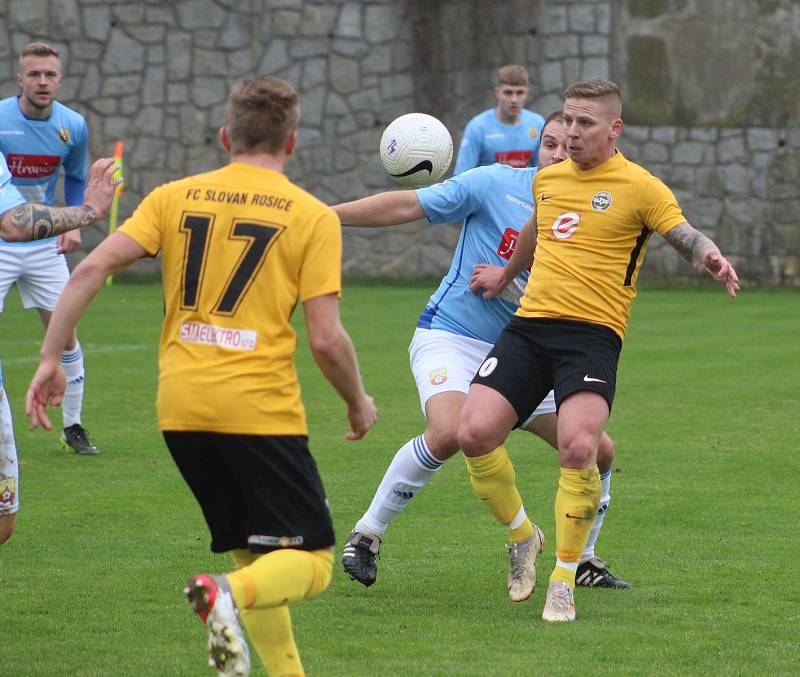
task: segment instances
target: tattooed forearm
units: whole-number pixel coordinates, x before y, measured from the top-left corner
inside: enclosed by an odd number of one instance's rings
[[[683,223],[669,230],[664,237],[696,270],[702,270],[704,266],[704,260],[707,253],[712,252],[720,253],[719,250],[712,240],[687,223]]]
[[[27,203],[12,210],[3,216],[2,223],[2,237],[9,241],[21,241],[38,240],[55,236],[94,223],[98,218],[96,211],[88,205],[73,207],[54,207],[46,205]]]

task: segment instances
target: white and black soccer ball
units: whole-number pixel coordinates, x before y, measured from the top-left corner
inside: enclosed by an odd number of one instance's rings
[[[382,136],[380,144],[380,156],[387,173],[398,183],[405,186],[418,187],[429,185],[439,180],[449,168],[452,159],[453,145],[451,136],[444,124],[431,115],[419,113],[410,113],[397,118],[388,125]]]

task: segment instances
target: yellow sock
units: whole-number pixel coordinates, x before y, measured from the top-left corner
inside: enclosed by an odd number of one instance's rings
[[[272,608],[259,608],[241,609],[240,615],[249,637],[270,677],[284,677],[305,675],[293,634],[290,612],[286,604]]]
[[[528,539],[533,533],[533,525],[524,513],[523,504],[515,483],[515,472],[505,447],[501,446],[488,454],[478,457],[465,457],[473,489],[486,504],[497,519],[508,528],[511,543]]]
[[[235,603],[239,609],[252,608],[270,608],[314,597],[321,593],[330,583],[333,560],[333,554],[330,549],[311,551],[304,551],[292,549],[283,549],[261,555],[246,564],[242,551],[234,551],[234,558],[238,565],[240,561],[244,566],[227,575]]]
[[[328,586],[332,574],[333,554],[330,549],[307,551],[287,549],[260,555],[253,554],[246,550],[234,550],[232,554],[237,569],[226,576],[241,618],[249,637],[270,677],[292,677],[305,675],[294,638],[288,603],[317,596]]]
[[[556,553],[558,561],[549,581],[561,580],[574,588],[575,584],[575,571],[587,540],[598,509],[600,496],[600,484],[599,473],[596,466],[582,469],[561,468],[555,507]]]

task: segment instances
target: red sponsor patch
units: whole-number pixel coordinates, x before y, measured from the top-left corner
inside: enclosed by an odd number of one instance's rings
[[[505,229],[500,243],[497,250],[497,254],[508,261],[512,255],[516,245],[519,233],[517,230],[509,227]]]
[[[11,174],[17,178],[42,178],[50,176],[57,170],[61,162],[61,156],[23,154],[9,153],[6,157],[8,166]]]
[[[532,158],[533,152],[529,150],[521,150],[519,151],[514,151],[496,152],[494,158],[495,162],[518,168],[523,168],[529,166]]]

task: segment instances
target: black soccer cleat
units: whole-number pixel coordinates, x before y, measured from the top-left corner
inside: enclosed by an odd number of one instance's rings
[[[613,589],[627,589],[632,587],[630,583],[615,577],[608,569],[605,561],[597,557],[593,557],[580,563],[576,572],[576,585],[586,587],[612,588]]]
[[[349,536],[343,550],[342,557],[342,566],[351,579],[359,582],[368,588],[376,581],[377,571],[377,559],[381,542],[379,537],[359,532],[353,531]]]
[[[76,423],[63,429],[63,433],[61,439],[62,445],[66,450],[74,452],[81,455],[98,455],[100,451],[91,440],[88,432],[80,424]]]

